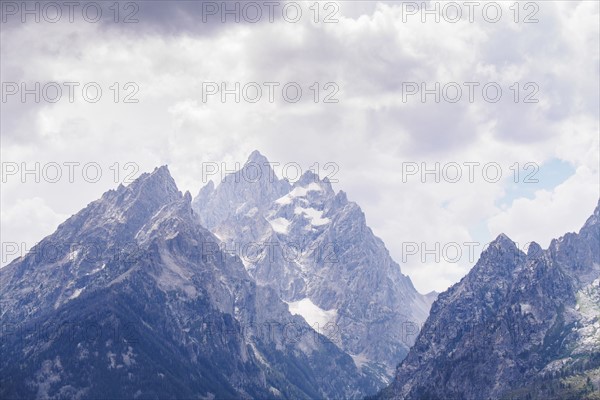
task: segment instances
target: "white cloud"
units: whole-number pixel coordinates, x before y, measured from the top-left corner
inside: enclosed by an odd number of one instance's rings
[[[31,197],[33,198],[22,199],[8,207],[3,206],[0,214],[3,226],[3,232],[7,232],[5,227],[9,228],[7,237],[3,235],[2,248],[2,265],[4,265],[13,258],[25,255],[27,251],[43,237],[52,233],[60,223],[66,219],[67,215],[55,212],[52,208],[48,206],[42,198],[38,197]]]
[[[599,186],[592,183],[600,181],[600,176],[597,169],[593,171],[584,166],[580,166],[572,177],[550,191],[544,190],[536,192],[533,199],[522,198],[515,200],[510,208],[501,212],[489,219],[490,231],[504,232],[514,241],[522,245],[535,240],[544,248],[548,247],[552,239],[561,236],[567,232],[578,232],[592,212],[600,196]]]

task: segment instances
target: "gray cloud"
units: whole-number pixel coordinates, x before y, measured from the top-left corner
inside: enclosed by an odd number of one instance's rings
[[[315,24],[308,18],[294,24],[285,21],[235,24],[201,23],[202,3],[180,2],[141,2],[137,24],[116,24],[108,19],[98,23],[21,24],[13,22],[2,25],[2,80],[63,80],[97,81],[106,89],[115,82],[136,82],[140,87],[138,104],[113,103],[109,89],[100,103],[2,103],[2,160],[34,162],[97,161],[106,169],[115,163],[135,162],[139,173],[167,163],[181,189],[196,193],[201,184],[202,162],[227,162],[230,169],[257,148],[275,162],[296,162],[305,169],[317,163],[335,162],[339,167],[335,188],[344,190],[364,208],[369,224],[385,241],[395,259],[402,259],[402,241],[484,240],[502,230],[509,234],[523,229],[533,240],[566,231],[566,219],[535,224],[548,211],[566,205],[585,211],[597,203],[592,192],[581,188],[597,182],[598,144],[598,7],[589,2],[544,4],[539,24],[525,27],[509,23],[439,24],[403,23],[397,3],[343,2],[337,24]],[[495,161],[508,167],[516,161],[543,161],[556,158],[571,163],[577,172],[560,187],[533,194],[535,199],[500,209],[495,203],[505,195],[504,181],[495,185],[484,182],[431,185],[416,182],[402,183],[402,162]],[[60,216],[72,214],[116,184],[108,172],[99,183],[49,184],[22,184],[13,181],[2,188],[2,240],[32,240],[45,234]],[[417,96],[403,103],[402,84],[406,82],[497,81],[506,90],[502,102],[420,102]],[[207,82],[298,82],[304,89],[303,99],[294,105],[278,99],[272,103],[202,101],[202,83]],[[421,291],[443,288],[469,270],[470,264],[438,266],[407,263],[404,271],[414,271],[416,284]],[[530,105],[512,103],[508,87],[516,80],[539,82],[541,103]],[[315,103],[309,88],[314,82],[339,84],[338,104]],[[22,215],[31,215],[32,230],[25,232],[17,224]],[[529,211],[528,229],[518,224]]]

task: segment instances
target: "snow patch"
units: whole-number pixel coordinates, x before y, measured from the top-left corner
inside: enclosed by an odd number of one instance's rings
[[[165,268],[161,269],[160,274],[157,278],[160,287],[169,290],[176,290],[185,293],[188,297],[193,298],[197,296],[197,291],[195,287],[191,282],[191,278],[192,272],[187,268],[179,264],[177,260],[173,259],[167,251],[161,251],[161,258],[162,264]]]
[[[129,367],[133,364],[135,364],[133,349],[131,346],[128,346],[127,352],[126,353],[122,353],[122,358],[125,365]]]
[[[68,260],[71,261],[75,261],[77,258],[81,250],[77,249],[72,251],[68,254]]]
[[[225,242],[226,240],[226,236],[222,233],[216,230],[211,232],[220,242]]]
[[[298,215],[303,214],[308,218],[313,226],[319,226],[327,224],[330,222],[330,218],[322,218],[322,211],[317,210],[313,208],[296,207],[294,213]]]
[[[292,197],[288,194],[276,200],[275,203],[281,205],[286,205],[291,204],[292,201]]]
[[[313,182],[307,186],[303,187],[296,187],[284,196],[276,200],[275,203],[282,205],[286,205],[291,203],[294,198],[299,197],[304,197],[308,192],[315,191],[322,191],[322,188],[318,184]]]
[[[242,204],[237,208],[235,213],[236,215],[239,214],[244,211],[244,210],[246,206],[247,202],[245,202]]]
[[[288,304],[290,313],[294,315],[301,315],[309,325],[315,329],[324,327],[328,323],[334,321],[337,315],[337,310],[334,309],[330,310],[324,310],[315,305],[308,297],[295,302],[285,302]]]
[[[50,397],[51,388],[60,382],[64,371],[59,357],[58,356],[53,360],[47,360],[43,361],[40,369],[35,373],[35,383],[37,386],[37,398],[45,399]]]
[[[600,280],[596,279],[593,283],[585,287],[576,294],[577,300],[575,309],[580,314],[580,326],[577,330],[579,336],[576,348],[572,354],[587,354],[598,351],[600,347]]]
[[[530,304],[522,303],[520,303],[521,313],[523,314],[532,313],[532,308]]]
[[[116,354],[112,352],[109,351],[107,354],[107,358],[109,362],[108,370],[109,369],[114,369],[117,367],[116,362]]]
[[[253,353],[259,362],[266,366],[269,366],[269,363],[264,359],[262,355],[258,350],[254,342],[250,341],[249,344],[251,348]]]
[[[269,222],[274,231],[281,234],[287,234],[288,232],[289,226],[292,222],[282,217],[271,220],[269,220]]]
[[[76,298],[81,294],[84,289],[85,288],[79,288],[78,290],[77,288],[69,298],[69,300],[72,300]]]
[[[369,362],[369,360],[363,353],[359,353],[361,354],[355,355],[350,354],[357,368],[360,369],[368,362]]]
[[[90,275],[95,274],[103,270],[106,266],[105,262],[104,264],[101,264],[103,265],[99,267],[94,269],[95,270],[90,271],[87,275]]]
[[[244,215],[247,217],[252,218],[257,214],[258,210],[258,208],[257,207],[253,207]]]
[[[244,256],[241,256],[239,257],[245,269],[248,271],[250,267],[254,266],[253,265],[252,263],[248,262]]]

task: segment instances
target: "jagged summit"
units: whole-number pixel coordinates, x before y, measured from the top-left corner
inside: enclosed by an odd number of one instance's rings
[[[543,251],[542,247],[536,242],[530,242],[527,251],[527,257],[530,258],[536,257],[541,255]]]
[[[224,180],[230,182],[232,181],[237,182],[244,181],[250,184],[257,184],[263,187],[265,183],[276,182],[280,180],[276,175],[269,161],[266,157],[256,150],[251,153],[243,167],[238,171],[228,175]]]
[[[266,158],[258,152],[253,152],[244,166],[215,187],[204,187],[193,202],[194,209],[206,226],[223,241],[227,248],[240,249],[250,242],[258,248],[259,256],[242,258],[248,271],[260,285],[274,289],[290,306],[290,310],[301,315],[311,325],[317,323],[322,327],[329,323],[336,324],[335,340],[339,347],[355,358],[356,365],[369,375],[369,381],[378,388],[387,383],[397,363],[406,353],[415,336],[402,335],[408,323],[416,327],[424,320],[435,295],[425,296],[418,293],[407,276],[402,275],[400,266],[392,260],[384,244],[367,226],[364,214],[357,204],[349,201],[343,191],[335,193],[328,178],[320,178],[314,171],[306,170],[292,186],[285,180],[265,179],[252,183],[241,179],[259,164],[269,167]]]
[[[140,176],[129,185],[131,187],[139,185],[143,182],[153,182],[157,183],[161,182],[176,186],[175,182],[171,175],[167,165],[163,165],[159,167],[155,167],[153,171],[151,172],[142,173]]]
[[[268,159],[261,153],[257,150],[254,150],[249,156],[246,162],[246,164],[253,162],[261,165],[269,163]]]
[[[42,249],[17,260],[0,270],[0,325],[15,328],[14,335],[2,335],[0,342],[0,398],[33,398],[37,397],[88,398],[360,398],[375,389],[352,362],[352,358],[301,318],[290,313],[287,306],[272,289],[257,286],[238,257],[220,249],[216,238],[199,223],[190,206],[191,193],[180,194],[166,166],[144,174],[127,186],[108,192],[65,222],[51,235],[41,241],[41,248],[50,243],[50,257]],[[293,341],[286,334],[291,326],[294,330]],[[28,332],[43,332],[44,336],[31,336]],[[232,193],[224,191],[219,202]],[[94,328],[93,336],[89,335],[89,326]]]
[[[170,176],[170,172],[168,168],[168,165],[165,164],[154,168],[154,170],[148,175],[155,175]]]
[[[142,174],[127,186],[120,184],[116,191],[111,189],[103,195],[103,198],[112,198],[118,194],[124,195],[129,198],[136,199],[154,196],[155,200],[168,202],[178,195],[181,196],[176,184],[166,165],[156,168],[151,172]]]
[[[287,180],[278,178],[266,158],[259,151],[254,151],[241,169],[228,175],[216,186],[210,181],[201,189],[193,201],[193,206],[199,215],[202,225],[211,230],[229,220],[234,220],[249,213],[252,209],[264,210],[271,202],[289,192],[291,186]],[[202,211],[211,210],[210,214]],[[232,208],[235,203],[236,207]]]
[[[512,270],[511,269],[515,268],[518,262],[525,254],[518,248],[516,243],[509,238],[505,233],[500,233],[482,252],[479,261],[469,274],[473,273],[476,271],[488,271],[487,273],[493,273],[493,270],[500,268]]]
[[[177,192],[177,186],[171,175],[167,165],[164,165],[159,167],[155,167],[152,172],[144,172],[128,185],[119,184],[116,190],[115,189],[111,189],[104,193],[103,197],[110,194],[121,193],[125,191],[139,191],[148,186],[161,186],[167,188],[171,193],[174,188]]]
[[[328,178],[321,179],[317,174],[310,170],[306,170],[298,180],[294,183],[293,188],[298,187],[312,187],[310,186],[312,183],[313,187],[318,187],[323,194],[328,197],[331,197],[335,195],[333,188]]]
[[[306,186],[310,184],[311,183],[316,183],[320,182],[320,180],[319,176],[312,171],[310,170],[306,170],[298,180],[295,185],[302,186]]]
[[[516,245],[506,234],[502,233],[500,233],[492,243],[501,247],[516,247]]]

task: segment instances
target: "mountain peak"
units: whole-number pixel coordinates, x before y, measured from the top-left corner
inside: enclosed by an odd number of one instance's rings
[[[173,195],[180,196],[179,190],[166,165],[157,167],[150,173],[143,173],[127,187],[131,192],[146,195],[144,196],[173,198]]]
[[[328,178],[321,179],[318,175],[311,170],[306,170],[302,175],[296,183],[295,181],[294,187],[306,187],[312,183],[316,183],[320,187],[322,188],[324,193],[328,196],[334,196],[335,194]]]
[[[252,184],[259,183],[261,186],[266,184],[267,182],[272,183],[279,181],[268,159],[257,150],[254,150],[249,156],[247,160],[241,169],[230,175],[225,178],[225,181],[238,183],[241,181]]]
[[[344,205],[349,202],[348,201],[346,193],[343,191],[341,190],[335,195],[334,200],[334,204],[339,207]]]
[[[255,150],[250,155],[243,167],[235,172],[229,174],[216,186],[210,181],[200,190],[197,196],[193,201],[193,206],[200,217],[202,225],[211,230],[229,218],[234,217],[240,213],[244,214],[256,207],[261,210],[275,200],[290,191],[290,185],[288,181],[277,177],[268,160],[259,151]]]
[[[312,171],[307,169],[297,181],[297,185],[301,186],[305,186],[311,183],[317,183],[321,182],[319,176]]]
[[[581,367],[581,354],[596,354],[600,345],[593,326],[597,318],[597,311],[590,313],[589,304],[598,303],[593,282],[598,278],[598,263],[600,259],[600,233],[596,224],[582,235],[568,233],[560,239],[554,239],[547,252],[536,243],[531,241],[526,257],[505,234],[501,234],[488,246],[477,263],[464,279],[440,295],[409,354],[399,366],[393,384],[380,395],[378,399],[399,398],[458,398],[462,399],[515,398],[582,398],[577,391],[561,391],[556,397],[549,394],[565,386],[563,378],[575,375],[593,377],[595,365]],[[598,223],[598,207],[589,221],[589,225]],[[540,389],[540,380],[553,391]],[[569,327],[564,323],[568,315]],[[533,354],[530,349],[541,349]],[[455,373],[458,369],[467,373]]]
[[[536,242],[531,242],[528,247],[527,252],[527,257],[529,258],[533,258],[541,255],[543,251],[543,250],[540,245]]]
[[[505,234],[504,233],[500,233],[497,237],[492,243],[500,246],[501,247],[516,247],[515,243]]]
[[[172,181],[174,185],[175,183],[171,175],[167,165],[163,165],[159,167],[155,167],[152,172],[147,172],[143,173],[128,186],[131,187],[138,185],[143,182],[151,181],[160,182],[167,182]]]
[[[596,226],[600,224],[600,199],[599,199],[596,207],[592,215],[588,218],[586,222],[582,228],[582,230],[592,228],[590,227]]]
[[[476,270],[481,270],[488,271],[490,266],[494,266],[502,259],[501,263],[507,268],[511,269],[515,267],[519,259],[525,255],[507,235],[500,233],[487,247],[481,254],[480,262],[482,262],[482,267]]]
[[[267,158],[257,150],[254,150],[249,156],[246,162],[246,164],[250,163],[252,162],[257,163],[262,166],[262,164],[266,163],[268,164],[269,162]]]
[[[170,176],[170,172],[168,168],[168,165],[164,165],[157,167],[156,166],[151,174],[160,174],[164,175],[166,174]]]
[[[215,187],[214,182],[211,180],[209,180],[206,184],[206,185],[201,188],[199,194],[200,195],[204,193],[212,193],[213,190],[214,192]]]

